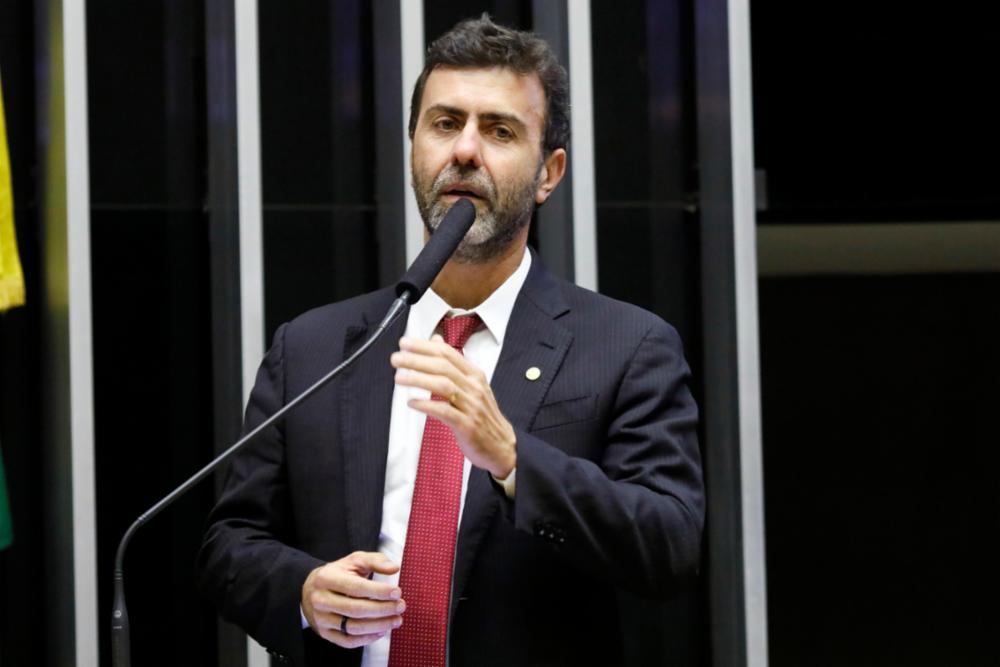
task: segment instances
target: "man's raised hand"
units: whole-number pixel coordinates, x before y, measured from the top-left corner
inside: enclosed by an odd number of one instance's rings
[[[513,427],[501,412],[485,374],[457,351],[445,342],[440,335],[434,335],[429,341],[403,337],[400,341],[400,351],[391,354],[390,362],[398,371],[394,379],[397,385],[419,388],[446,399],[442,401],[412,399],[407,403],[410,407],[442,421],[451,428],[464,455],[477,467],[487,470],[498,479],[505,479],[516,465],[516,437]]]

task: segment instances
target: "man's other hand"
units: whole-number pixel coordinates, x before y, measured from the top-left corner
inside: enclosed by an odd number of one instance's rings
[[[446,399],[442,401],[412,399],[407,402],[410,407],[442,421],[451,428],[462,451],[474,466],[487,470],[498,479],[506,479],[516,465],[516,437],[513,427],[501,412],[485,374],[451,346],[445,343],[441,335],[435,335],[428,341],[404,337],[400,341],[400,351],[391,354],[390,362],[397,370],[395,381],[397,385],[419,388]]]
[[[393,574],[399,571],[399,566],[381,553],[359,551],[314,569],[308,576],[302,588],[302,611],[310,626],[322,638],[344,648],[354,648],[371,644],[402,624],[402,615],[406,605],[400,588],[389,583],[373,581],[368,578],[372,573]]]

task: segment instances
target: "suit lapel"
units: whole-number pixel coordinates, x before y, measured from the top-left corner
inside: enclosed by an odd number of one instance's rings
[[[389,362],[389,355],[398,348],[398,341],[405,329],[406,316],[404,312],[371,348],[365,352],[345,374],[341,387],[340,404],[341,442],[344,473],[343,477],[348,534],[352,550],[377,551],[381,520],[394,372]],[[349,328],[345,336],[344,358],[360,347],[374,329],[388,304],[378,303],[366,313],[363,324]]]
[[[540,263],[537,255],[533,255],[532,268],[512,311],[500,356],[490,384],[501,410],[517,430],[528,430],[573,340],[572,334],[557,322],[556,318],[568,310],[557,284]],[[452,613],[466,585],[477,553],[499,507],[500,501],[486,471],[474,467],[469,480],[459,533],[455,562],[451,606]],[[542,374],[535,380],[529,380],[525,372],[535,366]]]

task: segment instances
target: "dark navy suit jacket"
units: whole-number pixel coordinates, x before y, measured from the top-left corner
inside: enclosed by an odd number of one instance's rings
[[[536,256],[513,311],[491,385],[500,407],[517,431],[516,498],[509,501],[484,470],[472,469],[456,549],[449,637],[450,665],[550,665],[615,664],[622,661],[615,587],[660,598],[697,570],[704,511],[703,487],[696,433],[697,410],[688,388],[689,371],[675,330],[653,314],[574,286],[549,274]],[[232,460],[222,496],[212,514],[199,559],[201,586],[227,619],[239,624],[261,643],[299,665],[357,665],[362,651],[340,649],[301,629],[299,610],[302,583],[313,568],[357,550],[378,550],[394,372],[388,361],[405,327],[403,318],[351,368]],[[354,351],[378,324],[395,294],[383,290],[308,312],[280,328],[258,374],[247,409],[246,428],[252,428]],[[542,376],[531,382],[524,372],[539,367]]]

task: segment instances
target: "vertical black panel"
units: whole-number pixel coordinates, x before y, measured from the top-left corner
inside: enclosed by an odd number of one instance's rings
[[[242,419],[242,371],[239,264],[239,186],[238,173],[234,4],[232,0],[210,0],[206,4],[205,46],[206,50],[207,200],[211,262],[213,364],[216,450],[221,451],[238,438]]]
[[[372,4],[373,26],[373,87],[375,125],[374,129],[375,189],[379,275],[379,283],[385,285],[396,281],[406,267],[404,206],[409,175],[404,165],[404,123],[403,101],[410,99],[402,93],[400,0],[375,0]]]
[[[210,251],[214,452],[219,453],[237,440],[241,429],[243,401],[242,370],[242,338],[240,296],[239,181],[238,174],[235,37],[235,9],[233,0],[208,0],[205,4],[207,203]],[[218,666],[223,667],[241,667],[246,664],[247,639],[243,630],[218,618]],[[223,475],[215,475],[216,490],[220,491]]]
[[[372,3],[359,0],[335,0],[323,3],[303,2],[261,3],[259,19],[260,42],[262,167],[264,218],[265,313],[268,338],[280,323],[314,307],[379,287],[379,224],[376,216],[375,183],[376,164],[374,82]]]
[[[996,157],[1000,150],[1000,99],[994,94],[997,58],[995,46],[1000,10],[996,3],[916,4],[874,3],[848,8],[822,3],[792,2],[752,2],[756,164],[767,173],[769,208],[765,221],[791,222],[992,219],[1000,218],[1000,169]]]
[[[573,193],[571,160],[567,160],[567,169],[563,181],[537,211],[533,225],[533,244],[538,250],[547,268],[555,274],[570,280],[574,279]],[[568,4],[563,2],[552,2],[548,0],[534,0],[532,16],[534,32],[547,41],[563,66],[569,71]],[[572,139],[568,150],[572,151]]]
[[[102,664],[111,664],[108,631],[112,558],[120,537],[133,519],[206,462],[213,453],[212,330],[208,220],[206,216],[205,15],[201,2],[130,3],[92,2],[87,5],[90,147],[96,487],[98,527],[99,604]],[[207,483],[166,511],[136,535],[124,562],[131,617],[133,661],[142,665],[215,664],[215,611],[196,594],[192,567],[214,492]],[[164,641],[164,628],[184,635],[184,641]]]
[[[691,41],[691,17],[686,3],[671,1],[593,4],[592,16],[594,60],[595,184],[596,188],[599,282],[602,292],[640,305],[656,312],[678,327],[690,347],[688,358],[696,358],[699,323],[698,274],[698,218],[694,215],[695,119]]]

